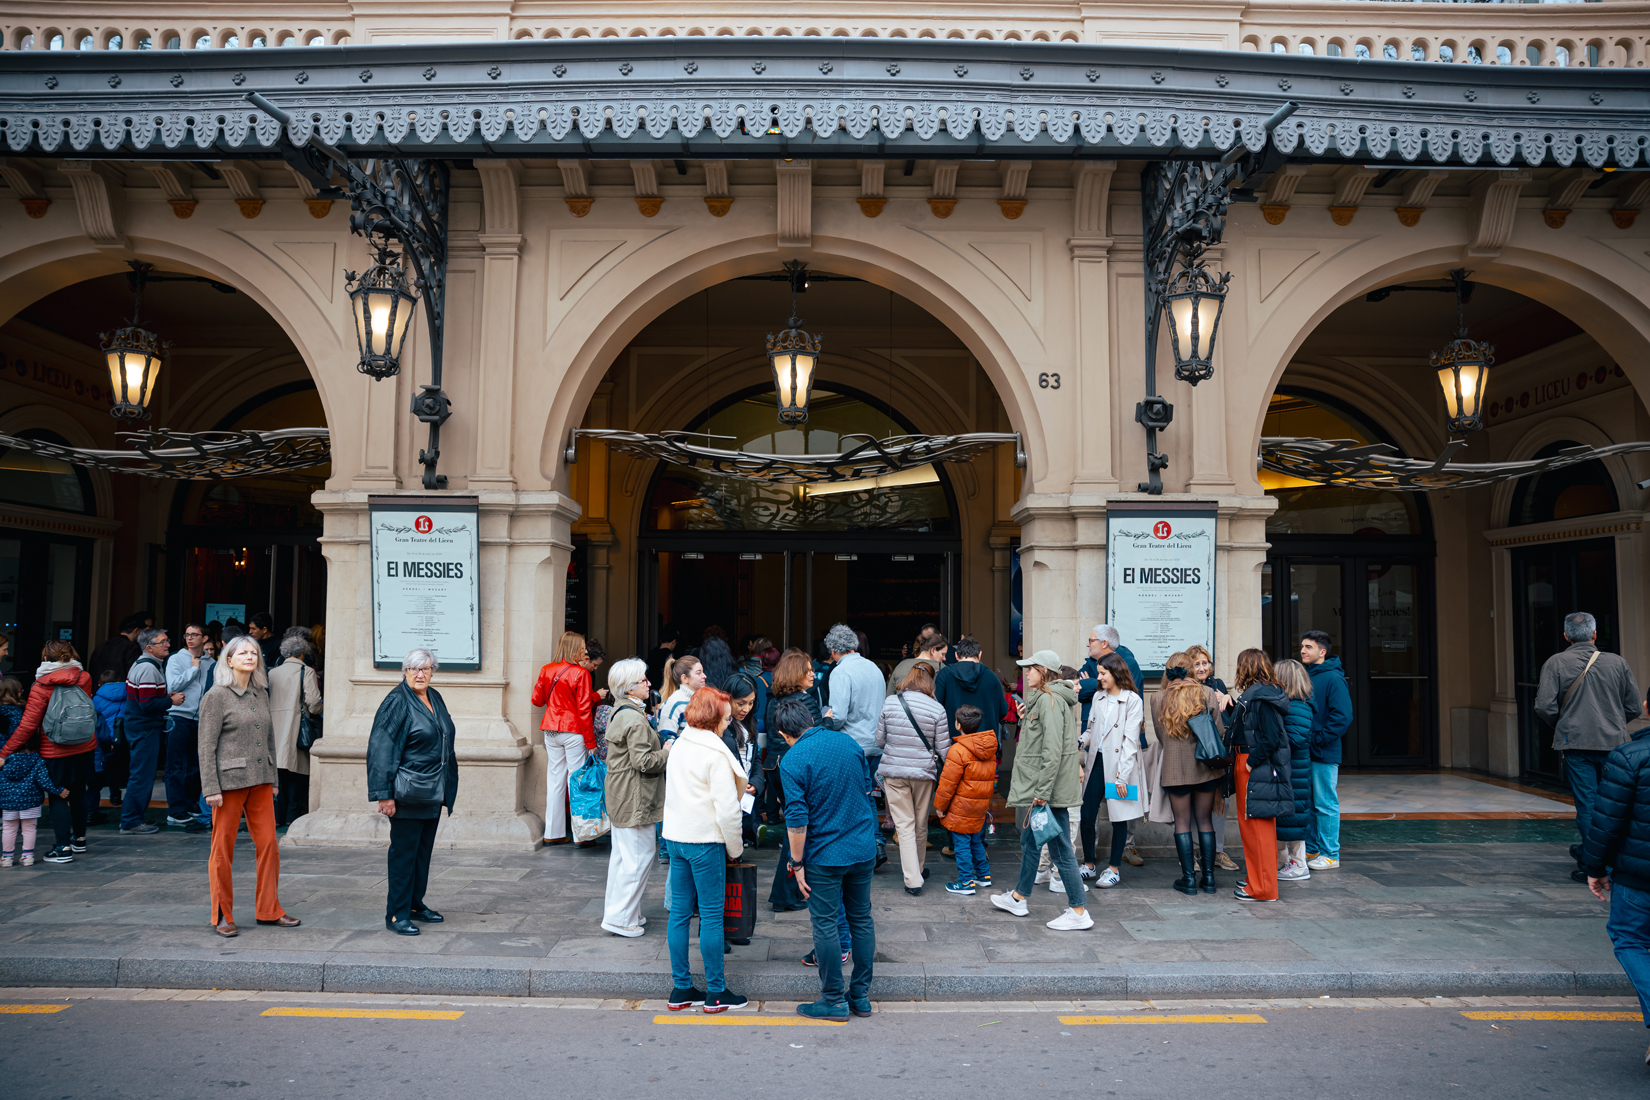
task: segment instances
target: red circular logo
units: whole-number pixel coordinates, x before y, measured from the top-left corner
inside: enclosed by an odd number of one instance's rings
[[[433,522],[430,517],[422,515],[416,518],[414,526],[417,532],[423,534],[429,534],[433,528]]]
[[[1161,540],[1169,538],[1172,533],[1171,525],[1166,521],[1159,520],[1154,526],[1153,531],[1154,537]]]

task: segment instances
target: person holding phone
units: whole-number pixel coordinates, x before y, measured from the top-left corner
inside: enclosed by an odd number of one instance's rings
[[[1103,889],[1118,885],[1130,823],[1145,815],[1145,757],[1140,743],[1144,706],[1126,662],[1117,653],[1107,653],[1098,660],[1096,676],[1100,686],[1091,703],[1088,727],[1085,733],[1085,795],[1081,830],[1087,866],[1093,868],[1098,805],[1090,812],[1091,799],[1102,800],[1112,828],[1108,866],[1099,875],[1095,884]],[[1098,794],[1092,789],[1099,783]]]

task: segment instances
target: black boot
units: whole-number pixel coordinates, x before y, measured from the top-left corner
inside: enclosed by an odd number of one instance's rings
[[[1198,889],[1197,880],[1193,864],[1193,849],[1191,833],[1174,833],[1174,839],[1183,877],[1172,883],[1173,888],[1184,894],[1196,896]]]
[[[1214,873],[1215,863],[1216,839],[1214,832],[1199,832],[1199,847],[1201,852],[1202,866],[1201,888],[1204,893],[1212,894],[1216,892]]]

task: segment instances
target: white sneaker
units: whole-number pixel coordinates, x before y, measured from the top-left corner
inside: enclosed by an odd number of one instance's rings
[[[1086,913],[1080,914],[1068,906],[1061,915],[1046,923],[1048,927],[1053,930],[1061,931],[1074,930],[1085,930],[1093,927],[1095,921]]]
[[[639,925],[628,927],[607,924],[605,922],[600,925],[604,930],[619,936],[629,938],[637,938],[644,935],[645,929]]]
[[[1049,891],[1059,894],[1066,894],[1066,889],[1062,878],[1057,875],[1050,878],[1049,887]],[[1086,894],[1087,888],[1087,883],[1081,883],[1082,889]]]
[[[1319,870],[1338,869],[1340,863],[1338,859],[1334,859],[1323,855],[1319,855],[1308,862],[1307,866],[1312,870]]]
[[[1012,890],[1001,894],[991,895],[990,899],[993,905],[1014,915],[1023,917],[1029,915],[1029,909],[1025,899],[1016,899]]]
[[[1278,872],[1277,879],[1285,881],[1301,881],[1311,878],[1309,869],[1298,860],[1290,860],[1288,864]]]
[[[1100,873],[1096,883],[1098,887],[1103,889],[1115,887],[1120,881],[1120,874],[1115,870],[1108,867]]]
[[[1056,873],[1051,869],[1037,871],[1034,882],[1037,884],[1044,884],[1050,882]]]

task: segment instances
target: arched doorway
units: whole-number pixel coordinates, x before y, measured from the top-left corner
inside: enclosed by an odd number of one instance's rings
[[[1266,524],[1270,549],[1263,571],[1263,646],[1276,658],[1297,656],[1301,634],[1320,629],[1332,635],[1352,689],[1355,721],[1342,747],[1347,766],[1431,766],[1437,753],[1434,564],[1436,550],[1429,506],[1419,495],[1323,485],[1262,471],[1261,484],[1280,504]],[[1324,394],[1282,386],[1272,399],[1264,434],[1391,442],[1385,432]]]

